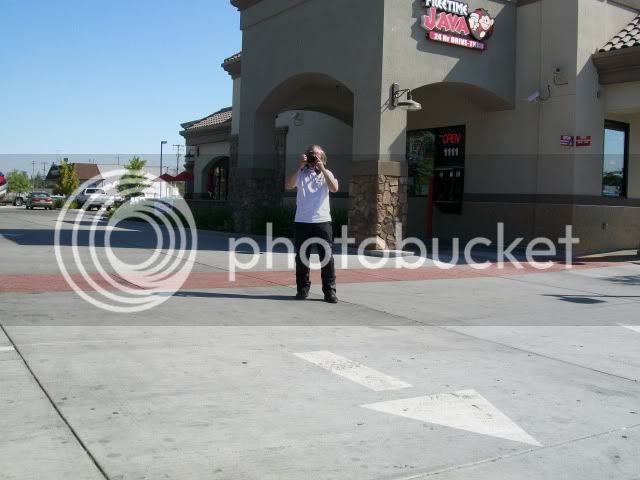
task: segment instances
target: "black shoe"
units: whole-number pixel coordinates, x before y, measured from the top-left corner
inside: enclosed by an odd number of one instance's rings
[[[338,299],[336,295],[337,294],[332,294],[328,295],[325,295],[324,301],[327,303],[333,304],[337,304],[338,303]]]
[[[295,297],[296,300],[306,300],[308,297],[308,292],[298,292]]]

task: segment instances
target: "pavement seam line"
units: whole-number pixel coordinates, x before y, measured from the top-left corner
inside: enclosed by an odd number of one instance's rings
[[[640,427],[640,424],[635,424],[626,427],[622,427],[607,431],[581,437],[545,446],[527,449],[516,453],[493,457],[488,458],[474,462],[459,465],[424,473],[410,476],[396,477],[395,480],[420,480],[437,476],[443,474],[475,467],[530,454],[531,453],[561,447],[588,440],[630,430],[634,430]]]
[[[561,287],[544,283],[533,281],[528,281],[523,279],[522,276],[517,277],[515,276],[511,277],[507,276],[501,276],[497,278],[501,278],[505,280],[510,280],[515,282],[531,284],[548,287],[554,289],[576,292],[576,293],[589,294],[583,296],[595,296],[603,298],[629,298],[629,304],[634,303],[640,302],[640,297],[616,296],[608,296],[601,293],[594,292],[587,290],[581,290],[583,289]],[[556,273],[565,273],[568,271],[561,271],[559,272],[553,272]],[[638,298],[632,300],[631,298]]]
[[[0,323],[0,330],[7,338],[29,373],[47,399],[51,406],[70,432],[101,475],[106,480],[111,480],[104,469],[82,440],[79,435],[75,430],[59,408],[55,403],[53,399],[42,383],[37,377],[20,350],[5,328],[3,324]]]
[[[475,336],[473,335],[455,330],[455,328],[461,328],[459,327],[451,326],[447,327],[443,326],[433,325],[433,327],[445,330],[449,332],[456,333],[472,339],[483,341],[518,351],[518,352],[525,353],[549,360],[560,362],[564,364],[588,370],[592,372],[606,375],[617,379],[629,381],[637,384],[640,380],[627,377],[608,372],[565,360],[522,348],[507,344],[498,341]],[[461,326],[465,328],[470,326]],[[609,328],[615,328],[614,326]]]

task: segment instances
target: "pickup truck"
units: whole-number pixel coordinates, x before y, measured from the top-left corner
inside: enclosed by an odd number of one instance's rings
[[[107,210],[110,210],[114,203],[114,197],[107,194],[105,190],[100,188],[87,188],[76,197],[76,201],[79,207],[89,210],[93,208],[99,209],[105,206]]]
[[[27,198],[29,194],[26,192],[19,192],[21,193],[13,192],[7,192],[4,195],[0,194],[0,204],[10,204],[16,206],[21,206],[25,205]]]

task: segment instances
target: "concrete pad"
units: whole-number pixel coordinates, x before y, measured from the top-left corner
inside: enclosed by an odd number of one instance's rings
[[[576,275],[559,272],[525,277],[461,279],[451,280],[387,283],[338,285],[338,295],[342,300],[362,305],[366,305],[375,310],[388,312],[427,324],[450,325],[476,324],[481,325],[571,325],[589,324],[602,325],[602,320],[606,315],[599,316],[594,320],[590,320],[586,313],[605,311],[613,306],[628,305],[629,313],[620,318],[610,317],[608,323],[630,320],[633,311],[639,311],[640,307],[636,299],[610,297],[598,299],[597,303],[564,300],[577,294],[574,290],[544,283],[537,280],[541,276],[552,279],[559,284],[567,275],[573,279]],[[519,320],[523,313],[527,315]]]
[[[638,353],[640,346],[640,335],[621,326],[603,327],[568,327],[564,326],[546,327],[514,326],[474,326],[472,327],[449,327],[453,330],[464,333],[472,337],[486,339],[523,350],[558,359],[598,371],[634,380],[640,382],[640,357]],[[617,316],[618,312],[606,312]]]
[[[627,480],[638,480],[637,452],[640,447],[640,430],[636,427],[621,429],[543,449],[488,459],[477,464],[473,464],[442,470],[395,477],[394,480],[463,480],[512,479],[525,480],[560,479],[600,480],[604,479]]]
[[[51,479],[105,480],[103,476],[57,413],[35,381],[16,352],[0,346],[0,433],[0,452],[1,478],[8,480],[39,480],[44,478]],[[7,345],[6,337],[0,332],[0,345]]]
[[[416,396],[442,392],[474,389],[543,445],[555,445],[640,423],[637,409],[640,385],[571,365],[430,327],[339,327],[261,328],[57,327],[11,327],[12,334],[61,409],[111,476],[163,478],[286,479],[312,478],[322,471],[322,478],[367,479],[399,476],[416,471],[438,470],[531,450],[528,445],[361,409],[361,405],[406,397],[408,392],[374,392],[297,359],[293,353],[331,348],[334,352],[412,384]]]

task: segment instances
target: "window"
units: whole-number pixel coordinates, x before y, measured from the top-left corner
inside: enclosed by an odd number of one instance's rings
[[[210,168],[207,179],[207,184],[206,188],[210,198],[217,201],[224,201],[228,200],[228,184],[229,177],[228,158],[220,161]]]
[[[434,170],[434,164],[436,149],[436,133],[432,130],[416,130],[407,132],[407,154],[408,174],[409,178],[408,183],[408,196],[427,196],[429,192],[429,186]]]
[[[602,192],[603,196],[612,197],[623,197],[627,196],[629,144],[629,125],[624,123],[610,121],[606,121],[605,126],[604,151],[604,157],[602,174],[603,180],[603,188]]]
[[[459,170],[452,177],[459,179],[456,186],[457,191],[463,188],[463,174],[465,159],[465,145],[466,129],[464,125],[448,127],[409,131],[407,133],[407,161],[409,178],[408,191],[408,196],[429,196],[429,185],[435,173],[436,177],[440,178],[439,172],[446,169],[448,177],[450,169],[455,169]]]

